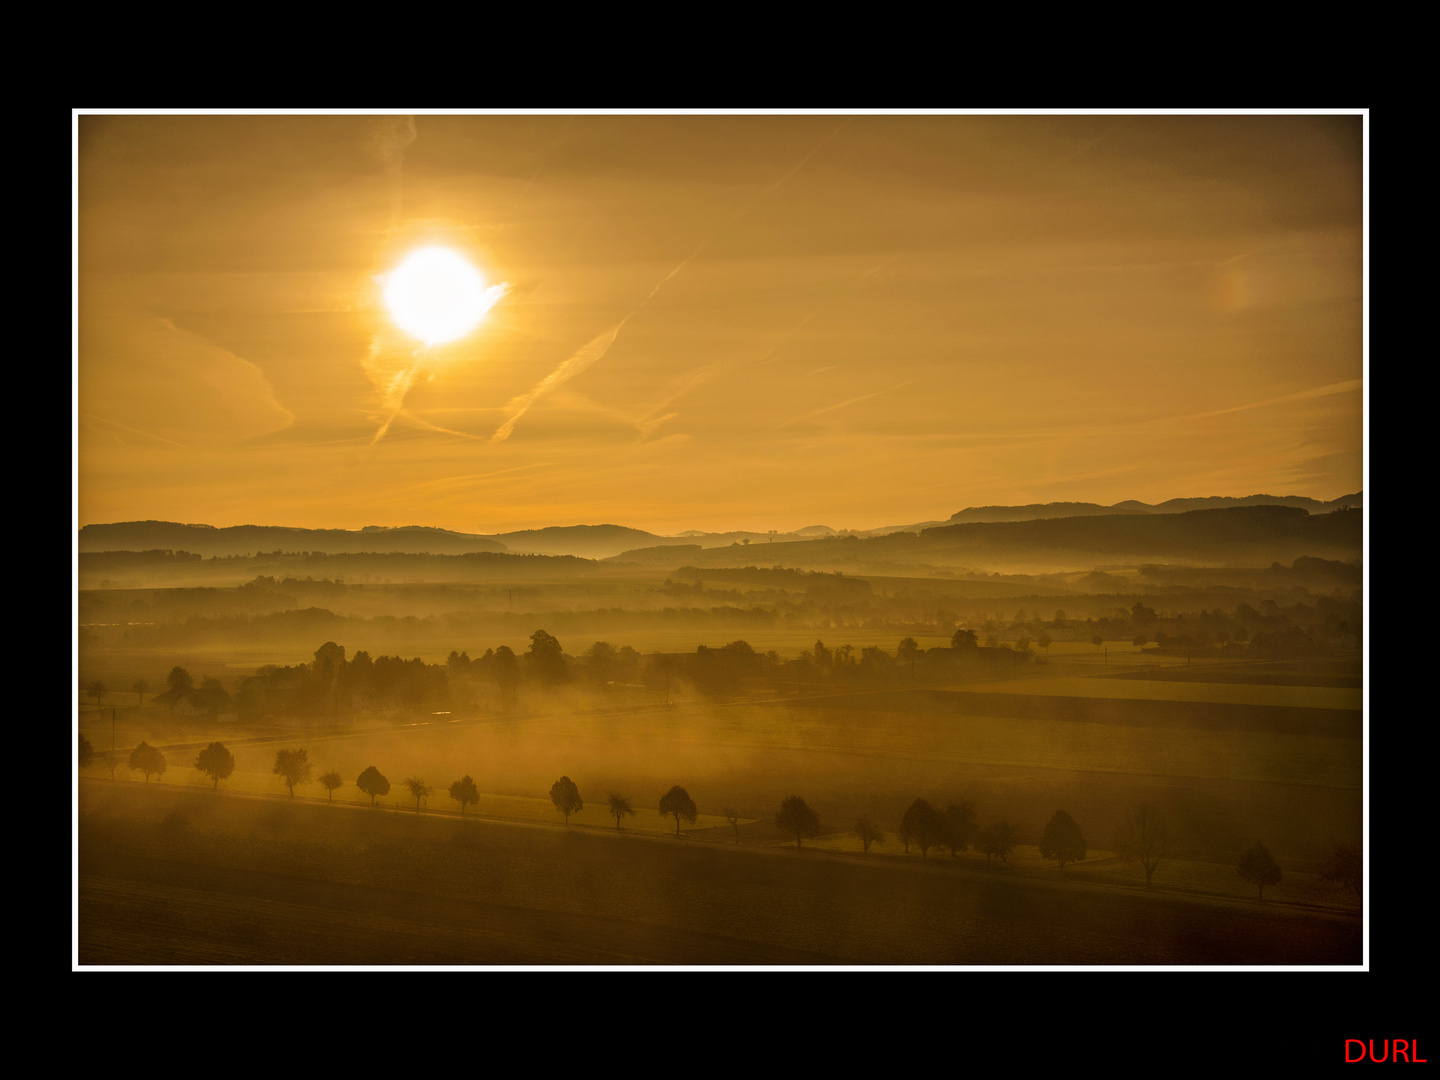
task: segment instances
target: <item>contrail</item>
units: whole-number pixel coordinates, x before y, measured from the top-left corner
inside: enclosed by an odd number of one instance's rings
[[[598,336],[544,378],[528,393],[512,399],[506,407],[512,413],[490,438],[492,443],[504,441],[512,432],[516,423],[537,400],[594,364],[608,351],[624,324],[647,305],[666,283],[673,278],[701,253],[714,238],[797,173],[827,144],[849,123],[848,117],[842,123],[821,140],[794,166],[755,198],[737,210],[721,225],[715,229],[679,264],[657,282],[645,299],[611,329]]]
[[[516,423],[538,399],[585,370],[601,358],[612,345],[629,315],[614,326],[593,339],[543,379],[529,392],[511,399],[506,408],[510,414],[489,440],[493,443],[502,442],[510,436]]]

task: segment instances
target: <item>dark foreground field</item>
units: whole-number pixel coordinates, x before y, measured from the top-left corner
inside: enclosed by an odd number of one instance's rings
[[[1040,882],[956,867],[943,859],[916,866],[772,848],[754,848],[446,818],[88,783],[82,785],[79,825],[79,962],[83,965],[828,965],[1320,965],[1361,963],[1360,919],[1272,904],[1171,896],[1080,883]]]

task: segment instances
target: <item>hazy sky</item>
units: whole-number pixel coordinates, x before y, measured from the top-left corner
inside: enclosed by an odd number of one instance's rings
[[[653,530],[864,528],[942,518],[970,505],[1268,494],[1335,498],[1363,487],[1363,119],[1359,116],[82,116],[78,122],[78,521],[154,520],[323,527],[423,524],[474,532],[605,521]],[[440,243],[462,252],[504,295],[468,337],[426,350],[394,325],[382,296],[384,277],[411,248]]]

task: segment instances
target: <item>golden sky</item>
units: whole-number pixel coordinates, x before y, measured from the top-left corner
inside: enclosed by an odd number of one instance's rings
[[[79,524],[132,520],[335,527],[420,524],[473,532],[608,522],[658,531],[875,527],[944,518],[969,505],[1269,494],[1331,499],[1363,488],[1363,116],[423,115],[84,115],[77,117],[77,435]],[[464,253],[501,298],[467,337],[426,349],[395,326],[381,296],[386,275],[409,250],[437,243]]]

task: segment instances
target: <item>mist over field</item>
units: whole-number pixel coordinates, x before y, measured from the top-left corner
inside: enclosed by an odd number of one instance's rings
[[[75,967],[1367,968],[1369,914],[1366,113],[1324,115],[226,114],[76,113],[74,719]]]
[[[559,555],[533,558],[489,576],[373,581],[377,573],[416,574],[416,563],[371,554],[358,580],[297,575],[346,557],[279,553],[194,557],[158,551],[82,555],[80,733],[91,755],[81,770],[82,963],[497,964],[1358,964],[1360,900],[1341,870],[1362,842],[1362,597],[1357,564],[1308,556],[1266,566],[1128,565],[1009,574],[923,564],[883,575],[774,565],[657,568]],[[198,892],[224,909],[230,938],[180,942],[163,933],[114,936],[140,909],[163,910]],[[358,940],[322,930],[335,903],[377,922]],[[296,930],[263,956],[247,941],[281,909]],[[656,874],[688,902],[648,905],[629,876]],[[1239,861],[1259,842],[1276,862],[1276,880],[1243,877]],[[1052,825],[1061,813],[1081,831],[1078,849],[1057,848]],[[462,933],[451,954],[424,929],[438,919]],[[691,801],[694,819],[659,810],[675,787]],[[789,562],[808,548],[798,540],[766,545],[765,554]],[[798,832],[782,809],[794,797],[815,814]],[[228,772],[205,771],[199,751],[219,743]],[[159,749],[166,769],[147,774],[140,746]],[[921,947],[917,926],[955,925]],[[304,751],[293,788],[281,763]],[[1136,839],[1141,808],[1160,833]],[[1041,943],[1025,931],[1037,918],[1052,928]]]

